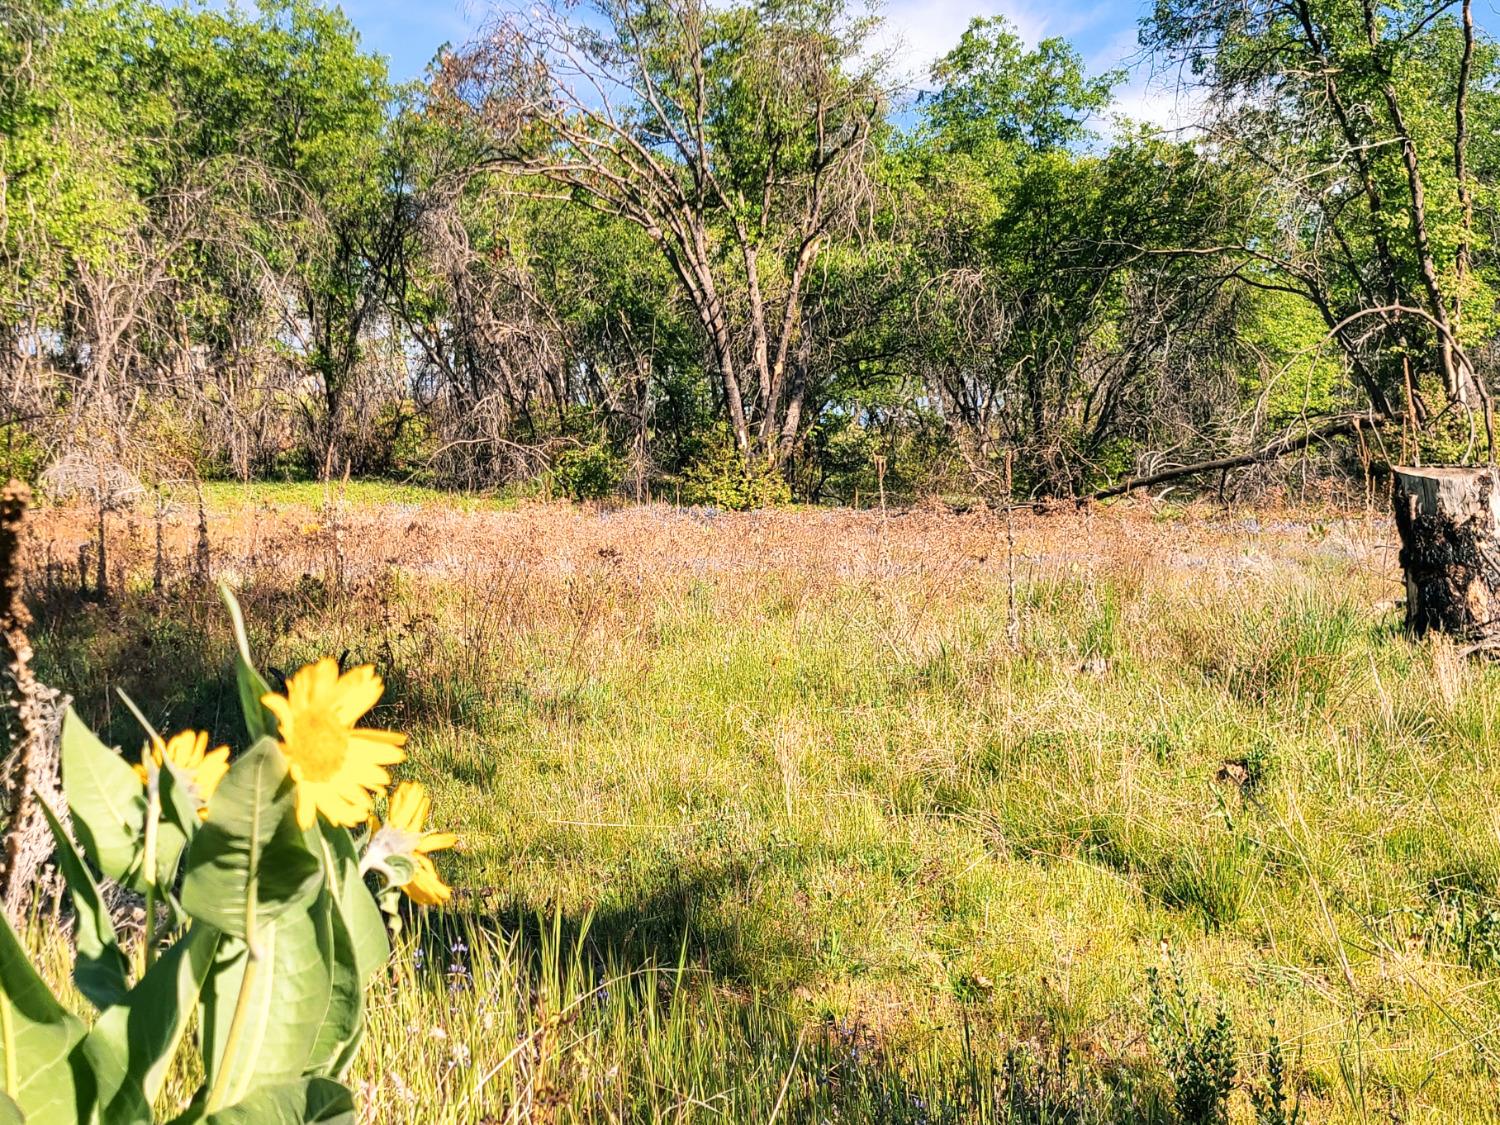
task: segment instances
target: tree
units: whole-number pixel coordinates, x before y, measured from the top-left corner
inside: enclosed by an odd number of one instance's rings
[[[797,363],[807,281],[830,237],[851,221],[864,194],[866,165],[885,99],[877,63],[863,54],[871,24],[849,18],[839,0],[783,0],[719,7],[700,0],[604,0],[594,8],[597,23],[570,23],[559,9],[540,9],[532,19],[504,18],[471,46],[443,60],[437,94],[480,120],[492,138],[491,162],[544,181],[579,203],[637,225],[664,257],[703,330],[725,417],[741,457],[780,465],[803,431],[808,375]]]
[[[1191,76],[1208,95],[1206,133],[1219,153],[1253,171],[1262,181],[1261,224],[1247,225],[1239,240],[1222,248],[1246,284],[1291,293],[1312,304],[1372,405],[1389,419],[1406,414],[1419,426],[1438,413],[1428,402],[1430,376],[1446,399],[1469,414],[1489,401],[1470,352],[1491,330],[1494,263],[1488,229],[1494,201],[1490,159],[1471,160],[1471,138],[1493,132],[1495,50],[1475,32],[1469,0],[1404,0],[1376,5],[1372,0],[1161,0],[1141,39]]]
[[[1162,246],[1197,245],[1243,218],[1234,184],[1189,145],[1121,127],[1116,141],[1102,151],[1089,119],[1109,104],[1117,74],[1089,77],[1071,47],[1051,39],[1028,51],[1002,19],[976,20],[955,48],[932,68],[940,88],[920,99],[921,118],[895,165],[917,264],[909,332],[914,360],[975,477],[991,487],[1003,479],[1002,458],[1018,453],[1015,475],[1024,487],[1051,494],[1073,494],[1100,476],[1128,468],[1130,458],[1157,442],[1173,448],[1222,437],[1236,406],[1238,296],[1199,258],[1154,254]]]

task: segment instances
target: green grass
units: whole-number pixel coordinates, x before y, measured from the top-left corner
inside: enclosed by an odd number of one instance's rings
[[[1252,1122],[1274,1029],[1306,1121],[1496,1121],[1500,860],[1493,796],[1500,781],[1500,668],[1458,662],[1450,646],[1405,640],[1393,612],[1372,610],[1385,580],[1356,564],[1290,558],[1247,574],[1183,573],[1152,558],[1023,572],[1019,646],[1009,646],[1004,581],[901,570],[845,574],[786,561],[729,572],[636,568],[626,561],[456,581],[391,567],[343,594],[261,570],[243,593],[267,662],[285,670],[326,651],[380,664],[392,689],[377,721],[412,733],[408,775],[431,787],[440,821],[464,836],[444,871],[460,891],[454,912],[421,920],[421,968],[408,945],[380,996],[358,1078],[378,1120],[1180,1121],[1190,1075],[1171,1061],[1192,1030],[1153,1028],[1150,970],[1171,966],[1206,1025],[1221,1010],[1231,1030],[1232,1120]],[[105,707],[104,684],[156,701],[165,724],[222,727],[230,713],[226,634],[210,597],[154,602],[144,592],[120,604],[44,612],[37,637],[43,679],[78,686],[89,718],[129,728]]]
[[[261,482],[211,481],[202,485],[204,497],[210,512],[229,512],[249,508],[263,508],[278,512],[298,508],[319,508],[331,500],[362,507],[377,506],[428,506],[463,511],[501,510],[514,506],[515,500],[493,495],[464,493],[410,484],[373,480],[353,480],[346,482],[334,481],[326,485],[316,481],[292,482]]]

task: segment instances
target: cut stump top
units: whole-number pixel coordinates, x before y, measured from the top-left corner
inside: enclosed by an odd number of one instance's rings
[[[1462,521],[1478,517],[1490,518],[1500,527],[1500,479],[1495,466],[1474,466],[1394,467],[1393,471],[1399,492],[1409,497],[1408,503],[1415,502],[1416,514]]]

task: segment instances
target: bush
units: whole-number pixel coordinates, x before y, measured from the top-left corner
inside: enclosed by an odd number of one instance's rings
[[[434,445],[430,420],[409,400],[403,399],[384,403],[373,421],[369,436],[361,447],[357,435],[351,435],[355,461],[358,471],[370,475],[419,479],[426,474]]]
[[[1171,966],[1170,987],[1164,984],[1157,969],[1148,970],[1149,1013],[1149,1039],[1173,1085],[1173,1103],[1179,1120],[1185,1125],[1228,1125],[1228,1100],[1237,1073],[1232,1029],[1228,1013],[1220,1009],[1211,1019],[1204,1014],[1198,1000],[1188,994],[1181,970],[1174,960]]]
[[[744,460],[726,430],[720,427],[701,455],[688,468],[683,479],[682,498],[687,504],[708,506],[728,510],[742,511],[790,504],[792,497],[790,488],[780,469],[759,459]]]
[[[40,441],[20,423],[12,422],[0,426],[0,483],[14,478],[34,486],[46,462],[46,452]]]
[[[553,479],[557,487],[577,502],[605,499],[614,493],[624,476],[624,463],[606,442],[595,441],[586,445],[571,447],[560,454],[553,466]]]

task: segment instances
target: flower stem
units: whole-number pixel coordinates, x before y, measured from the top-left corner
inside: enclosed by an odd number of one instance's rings
[[[157,864],[156,856],[160,805],[159,774],[147,787],[148,792],[143,853],[143,875],[146,883],[144,933],[144,964],[147,971],[154,964],[156,953]]]
[[[207,1115],[211,1115],[223,1107],[228,1094],[234,1059],[249,1016],[250,1001],[254,991],[260,960],[256,947],[247,936],[246,949],[246,962],[233,1015],[220,1060],[219,1069],[205,1107]]]

